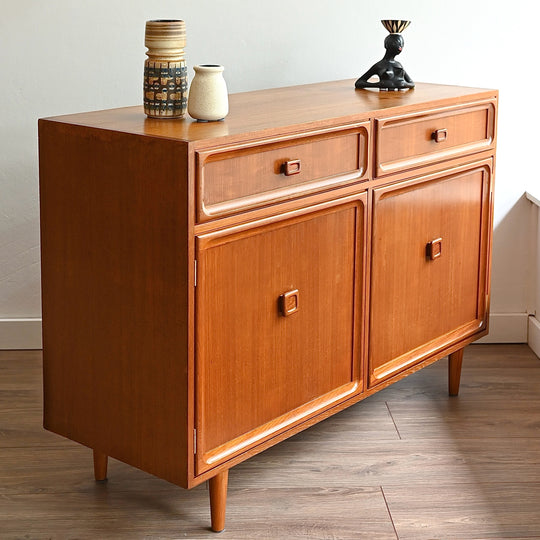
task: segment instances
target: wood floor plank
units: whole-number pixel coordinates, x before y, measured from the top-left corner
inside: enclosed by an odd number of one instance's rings
[[[410,485],[420,478],[435,483],[468,483],[472,477],[495,482],[540,482],[540,441],[536,439],[496,439],[487,446],[483,440],[441,441],[374,441],[333,445],[331,441],[303,441],[299,439],[284,442],[233,468],[230,473],[230,486],[243,487],[341,488],[376,487],[382,485]],[[93,485],[92,452],[74,443],[70,448],[40,448],[39,452],[31,448],[0,448],[0,495],[11,493],[60,493],[68,491],[86,491]],[[119,490],[129,491],[163,489],[170,484],[115,460],[109,460],[109,483]]]
[[[495,540],[505,538],[540,538],[540,447],[540,360],[524,345],[497,346],[485,345],[466,349],[460,397],[448,399],[446,364],[444,359],[356,405],[233,468],[230,473],[226,531],[219,538],[279,540],[293,538],[341,539],[366,538],[396,540],[395,526],[400,539]],[[108,483],[94,483],[91,450],[43,430],[41,426],[41,355],[39,351],[0,351],[0,538],[4,540],[81,538],[86,539],[217,538],[209,529],[208,493],[204,484],[189,492],[117,461],[110,459]]]
[[[69,492],[88,493],[94,489],[93,459],[91,450],[75,443],[71,443],[68,447],[39,447],[39,451],[34,448],[0,448],[0,496],[27,494],[36,493],[56,495]],[[169,489],[180,489],[165,481],[113,459],[109,459],[108,485],[113,486],[116,491],[136,492]]]
[[[485,482],[540,482],[540,439],[495,439],[487,443],[483,439],[441,440],[363,441],[359,439],[356,443],[332,441],[304,441],[301,437],[285,442],[237,466],[230,472],[239,474],[234,479],[235,485],[252,486],[273,486],[288,485],[301,487],[312,486],[367,486],[390,485],[409,486],[422,478],[424,482],[458,484],[470,482],[472,478],[479,478]]]
[[[502,345],[494,344],[473,344],[465,349],[464,360],[468,360],[470,365],[476,362],[486,362],[488,366],[493,368],[500,367],[507,368],[510,364],[514,370],[523,367],[530,367],[534,365],[540,368],[540,360],[526,344],[506,344]],[[464,364],[465,368],[468,365]]]
[[[7,384],[12,384],[22,386],[40,386],[42,378],[42,355],[41,351],[0,351],[0,388]]]
[[[398,430],[402,438],[443,438],[460,439],[475,438],[479,439],[508,438],[540,438],[540,396],[535,400],[504,400],[491,398],[483,401],[467,399],[463,397],[449,399],[441,398],[416,402],[389,402],[388,405]]]
[[[42,494],[13,495],[0,498],[0,515],[2,515],[2,539],[21,538],[61,538],[65,537],[83,539],[150,538],[217,538],[208,528],[208,495],[203,485],[188,492],[179,488],[146,492],[117,492],[105,484],[97,484],[91,493],[66,493],[56,497]],[[291,538],[396,540],[395,535],[381,490],[377,488],[355,489],[305,489],[285,488],[245,489],[231,488],[228,497],[227,528],[218,538],[239,540],[248,539],[287,539]]]
[[[475,482],[470,484],[428,485],[405,487],[384,487],[385,496],[400,540],[426,540],[437,538],[448,540],[465,540],[483,538],[528,538],[538,536],[540,532],[540,514],[539,510],[540,492],[540,483],[489,483]]]
[[[301,438],[306,441],[311,440],[317,441],[327,438],[340,441],[351,440],[355,441],[362,440],[398,440],[399,436],[387,406],[385,402],[378,402],[367,399],[334,415],[331,422],[323,421],[302,432]]]
[[[481,401],[488,399],[536,399],[540,394],[540,361],[528,347],[521,345],[473,345],[465,349],[459,397]],[[447,385],[447,361],[443,359],[372,396],[367,400],[380,401],[396,401],[446,398],[448,394]],[[509,352],[508,356],[498,349]]]
[[[4,409],[0,408],[0,448],[7,447],[23,447],[39,445],[53,446],[70,445],[73,443],[62,437],[47,431],[42,428],[42,419],[43,413],[41,408],[27,408]]]
[[[41,388],[39,389],[29,389],[29,390],[18,387],[12,388],[5,386],[4,387],[0,386],[0,409],[6,410],[15,408],[22,409],[41,407],[43,401]]]
[[[0,410],[12,409],[16,408],[20,409],[42,407],[43,398],[42,385],[42,355],[41,351],[0,351]]]

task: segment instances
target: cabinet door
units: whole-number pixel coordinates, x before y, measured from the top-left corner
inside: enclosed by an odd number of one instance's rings
[[[357,307],[361,301],[364,249],[365,194],[296,216],[267,219],[253,225],[237,227],[197,237],[198,281],[196,291],[196,391],[197,475],[202,472],[308,419],[359,391],[360,378],[357,348],[361,325]]]
[[[444,175],[434,175],[374,190],[373,201],[373,228],[371,277],[369,359],[369,385],[374,385],[445,347],[477,332],[487,324],[488,267],[490,235],[491,161],[467,168],[456,169]]]

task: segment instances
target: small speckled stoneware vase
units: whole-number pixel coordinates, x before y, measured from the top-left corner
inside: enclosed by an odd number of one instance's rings
[[[199,121],[216,121],[223,120],[229,111],[227,86],[223,76],[224,67],[220,65],[203,64],[203,65],[194,66],[195,75],[191,84],[188,101],[188,114]]]
[[[154,20],[146,22],[145,35],[145,45],[148,49],[144,70],[144,92],[143,101],[145,114],[152,118],[181,118],[185,116],[187,105],[187,68],[184,56],[185,38],[185,23],[181,20]]]

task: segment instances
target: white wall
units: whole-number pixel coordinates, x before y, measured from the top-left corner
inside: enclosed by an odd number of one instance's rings
[[[386,32],[378,20],[382,18],[407,18],[413,21],[404,34],[406,45],[400,60],[414,80],[497,88],[501,90],[494,252],[492,309],[500,326],[508,329],[505,316],[525,317],[527,306],[527,251],[529,239],[527,204],[522,195],[528,186],[538,180],[538,169],[529,170],[525,156],[533,156],[538,114],[534,109],[536,66],[527,53],[536,54],[535,34],[526,24],[530,2],[418,0],[363,0],[126,0],[0,0],[0,53],[1,57],[0,112],[0,348],[39,346],[35,324],[40,315],[37,148],[37,119],[44,116],[140,104],[145,20],[159,18],[183,18],[187,25],[187,61],[190,66],[199,63],[223,63],[230,92],[357,77],[384,53],[382,45]],[[20,327],[29,318],[29,334],[12,332],[14,323]]]

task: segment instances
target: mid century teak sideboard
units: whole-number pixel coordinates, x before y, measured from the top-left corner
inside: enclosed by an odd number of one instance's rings
[[[353,81],[338,81],[230,95],[230,115],[222,122],[146,119],[140,106],[44,119],[39,122],[44,368],[44,427],[93,449],[96,480],[106,478],[108,455],[188,489],[209,479],[212,527],[216,532],[224,528],[228,470],[234,465],[449,354],[449,391],[457,395],[464,346],[487,333],[488,324],[493,181],[498,93],[492,90],[425,84],[405,92],[355,91]]]

